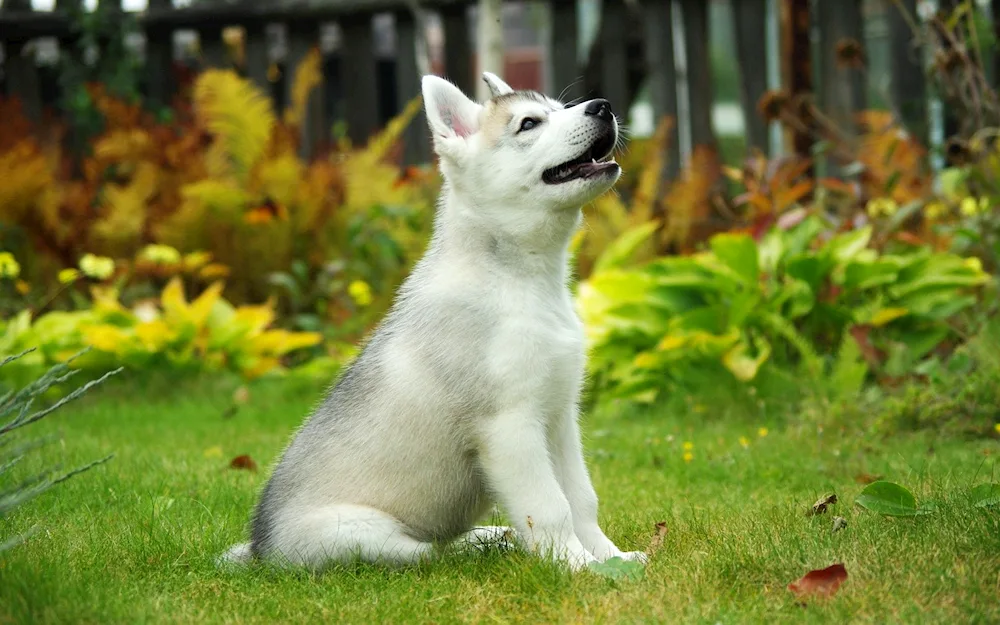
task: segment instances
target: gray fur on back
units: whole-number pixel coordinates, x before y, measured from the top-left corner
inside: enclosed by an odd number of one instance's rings
[[[468,421],[470,415],[491,413],[492,395],[482,370],[469,365],[483,360],[476,352],[484,349],[491,336],[491,327],[482,320],[491,318],[467,297],[456,298],[414,287],[433,279],[433,245],[402,286],[393,307],[359,354],[292,440],[263,491],[251,524],[252,553],[265,555],[279,511],[297,503],[324,501],[362,505],[385,511],[401,521],[413,537],[423,541],[452,539],[485,513],[491,502],[479,471]],[[442,349],[442,341],[467,347],[461,351]],[[428,443],[414,446],[413,436]],[[422,378],[422,383],[414,385],[414,377]]]

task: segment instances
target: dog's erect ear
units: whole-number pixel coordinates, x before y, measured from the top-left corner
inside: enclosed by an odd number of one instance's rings
[[[488,86],[491,93],[491,97],[493,98],[513,92],[513,89],[505,82],[500,78],[494,74],[489,72],[483,72],[483,79]]]
[[[422,78],[422,93],[428,122],[436,144],[441,141],[456,138],[468,138],[479,130],[479,118],[481,106],[468,98],[455,85],[437,76],[427,75]]]

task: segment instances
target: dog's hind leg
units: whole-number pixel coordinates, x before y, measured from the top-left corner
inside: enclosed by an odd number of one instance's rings
[[[345,563],[359,560],[367,562],[400,566],[415,564],[433,557],[436,551],[433,543],[420,541],[409,535],[404,524],[389,514],[366,506],[348,505],[334,505],[316,508],[292,508],[285,510],[269,538],[265,555],[269,558],[276,556],[290,564],[318,570],[333,562]]]

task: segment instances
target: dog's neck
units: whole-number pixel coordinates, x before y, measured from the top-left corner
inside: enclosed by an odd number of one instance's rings
[[[515,274],[550,277],[565,285],[569,261],[569,242],[580,223],[581,213],[579,209],[552,211],[540,206],[527,223],[515,223],[512,219],[502,223],[488,222],[483,208],[446,183],[443,188],[435,224],[434,244],[440,251],[471,263],[486,262]],[[503,211],[491,211],[492,214],[503,214]]]

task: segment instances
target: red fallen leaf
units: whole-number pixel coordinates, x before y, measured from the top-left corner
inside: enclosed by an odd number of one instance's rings
[[[231,460],[229,467],[233,469],[236,469],[252,471],[257,471],[257,463],[248,455],[244,454],[236,457]]]
[[[847,579],[847,571],[843,564],[837,563],[824,569],[810,571],[800,579],[788,585],[787,589],[799,596],[808,595],[814,595],[824,597],[831,597],[837,592],[842,582]]]

